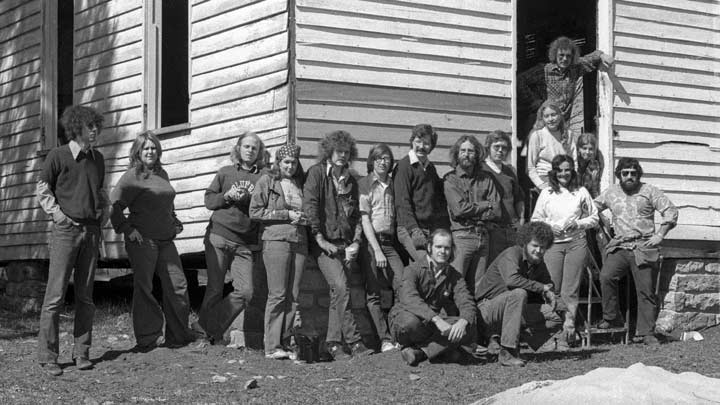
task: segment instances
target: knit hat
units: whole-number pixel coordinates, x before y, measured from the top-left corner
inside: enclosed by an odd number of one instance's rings
[[[301,147],[297,145],[293,144],[287,144],[278,149],[275,154],[276,162],[282,160],[286,157],[300,158],[300,153]]]

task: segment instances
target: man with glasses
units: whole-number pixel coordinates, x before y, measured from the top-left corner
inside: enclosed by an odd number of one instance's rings
[[[600,214],[607,208],[612,214],[612,224],[615,235],[606,248],[607,255],[601,271],[600,278],[602,295],[603,319],[597,328],[604,329],[623,325],[619,316],[618,297],[618,283],[630,270],[634,281],[637,294],[638,309],[636,335],[642,337],[645,344],[650,345],[659,344],[654,334],[654,327],[657,315],[656,310],[656,297],[654,291],[654,273],[658,270],[656,265],[659,258],[659,246],[669,230],[677,224],[678,210],[668,198],[657,187],[641,182],[643,171],[637,159],[624,157],[619,160],[614,173],[621,183],[611,186],[594,200]],[[654,220],[655,210],[663,216],[660,228],[656,230]]]
[[[549,63],[531,68],[520,75],[518,88],[520,101],[518,114],[527,117],[534,122],[537,109],[546,100],[551,100],[561,107],[565,120],[570,130],[577,134],[581,132],[584,122],[582,89],[582,75],[595,71],[600,67],[607,69],[615,62],[611,56],[597,50],[580,58],[578,47],[570,38],[562,36],[554,40],[551,44],[548,51]],[[527,134],[532,126],[532,123],[523,130],[518,132],[522,138]]]

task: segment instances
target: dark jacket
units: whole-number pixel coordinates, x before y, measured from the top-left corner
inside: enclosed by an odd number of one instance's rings
[[[400,291],[400,303],[394,307],[393,311],[405,310],[428,322],[442,311],[448,316],[458,316],[466,320],[471,325],[476,323],[476,308],[461,274],[450,266],[436,279],[425,255],[422,260],[414,262],[405,269],[403,275],[403,281]]]
[[[475,297],[479,301],[491,299],[509,290],[520,288],[524,289],[529,293],[532,300],[540,299],[545,284],[553,284],[544,261],[537,264],[531,264],[525,259],[524,248],[516,245],[506,249],[495,259],[479,282]]]
[[[298,243],[303,243],[307,242],[307,231],[305,226],[291,224],[283,190],[279,179],[275,179],[273,175],[269,174],[265,174],[259,179],[255,185],[255,189],[252,195],[249,210],[250,218],[261,223],[260,234],[262,240],[282,241]]]
[[[356,180],[348,172],[346,181],[350,191],[345,194],[338,194],[333,181],[327,174],[327,163],[323,161],[309,168],[303,190],[303,209],[308,219],[310,226],[310,232],[313,237],[320,232],[327,241],[342,241],[349,244],[356,240],[361,240],[362,230],[358,202],[358,188]]]

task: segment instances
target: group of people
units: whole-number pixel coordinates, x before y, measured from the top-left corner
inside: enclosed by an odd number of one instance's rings
[[[268,286],[264,341],[266,358],[291,359],[295,353],[292,342],[301,279],[308,254],[313,257],[331,289],[325,355],[334,360],[375,353],[363,343],[350,303],[349,273],[358,265],[364,273],[368,308],[383,351],[398,350],[411,367],[427,359],[485,359],[495,355],[504,366],[523,366],[517,347],[522,336],[533,349],[551,343],[558,351],[567,348],[575,334],[579,290],[588,249],[587,237],[598,224],[600,211],[611,210],[615,237],[609,242],[600,276],[603,299],[602,329],[622,323],[618,306],[618,280],[631,270],[638,294],[637,334],[648,344],[658,343],[653,333],[656,310],[652,273],[659,243],[677,221],[678,211],[659,189],[641,181],[642,169],[637,159],[620,158],[614,173],[620,182],[599,193],[597,139],[590,134],[565,139],[562,114],[554,113],[553,103],[544,103],[537,116],[542,127],[530,134],[530,152],[539,151],[530,170],[540,192],[529,223],[524,223],[525,199],[514,168],[505,161],[513,143],[502,130],[489,133],[483,146],[474,135],[460,136],[449,151],[452,170],[441,178],[429,157],[439,138],[432,125],[420,124],[411,129],[408,154],[397,162],[388,144],[373,145],[367,157],[367,175],[357,180],[349,168],[358,155],[355,138],[341,129],[327,134],[319,141],[317,162],[305,172],[300,162],[300,147],[291,143],[278,148],[270,166],[262,140],[252,132],[241,133],[230,153],[233,164],[221,168],[205,191],[205,205],[212,213],[204,239],[208,281],[197,324],[190,326],[187,284],[174,239],[184,229],[174,212],[175,192],[161,163],[162,145],[152,132],[139,133],[130,150],[129,167],[108,196],[104,191],[104,157],[93,146],[102,128],[102,116],[90,107],[70,106],[60,119],[71,141],[49,152],[36,189],[40,205],[53,219],[48,283],[40,320],[39,362],[49,374],[59,375],[58,316],[73,267],[76,304],[73,357],[78,369],[91,369],[90,352],[93,312],[92,290],[101,226],[109,216],[115,232],[124,235],[125,247],[134,271],[132,318],[138,351],[148,351],[160,345],[179,348],[203,335],[210,343],[233,341],[232,325],[252,299],[254,268],[265,268]],[[152,295],[152,279],[157,274],[162,286],[162,306]],[[226,272],[230,272],[234,290],[223,296]],[[660,228],[655,230],[654,211],[664,218]]]

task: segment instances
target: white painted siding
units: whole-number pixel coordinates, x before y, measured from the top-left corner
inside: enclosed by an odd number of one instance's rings
[[[640,160],[645,172],[643,180],[658,186],[669,196],[680,209],[680,225],[668,235],[670,239],[709,240],[720,240],[720,120],[719,111],[720,91],[720,3],[711,1],[677,0],[617,0],[615,6],[614,47],[617,64],[615,68],[614,129],[617,133],[614,142],[614,158],[635,157]]]

